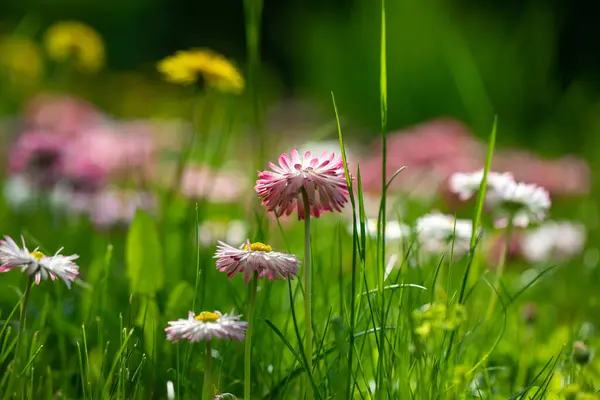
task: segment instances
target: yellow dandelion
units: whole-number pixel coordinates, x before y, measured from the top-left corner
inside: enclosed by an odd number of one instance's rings
[[[211,50],[205,49],[194,49],[185,51],[179,51],[172,55],[165,58],[158,63],[157,68],[164,76],[167,81],[178,84],[185,85],[194,84],[201,75],[208,85],[222,92],[229,92],[237,94],[241,93],[245,84],[243,77],[237,68],[228,60],[223,56]]]
[[[6,75],[9,81],[13,84],[19,84],[19,86],[27,86],[39,80],[43,72],[43,63],[39,48],[35,42],[25,37],[12,36],[4,38],[0,42],[0,67]]]
[[[63,21],[56,23],[46,30],[44,37],[45,46],[49,57],[57,62],[65,62],[72,61],[75,66],[82,72],[94,73],[101,69],[104,64],[105,58],[104,44],[102,38],[94,29],[87,25],[76,21]]]

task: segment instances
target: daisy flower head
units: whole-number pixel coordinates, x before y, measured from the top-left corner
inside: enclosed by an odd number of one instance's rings
[[[450,177],[449,184],[450,191],[458,195],[459,199],[463,201],[470,199],[474,194],[478,192],[483,178],[484,173],[483,169],[472,173],[463,173],[459,172],[455,173]],[[507,184],[514,183],[514,179],[512,173],[500,173],[489,171],[487,176],[486,199],[492,199],[496,197],[498,191]]]
[[[325,152],[319,157],[315,157],[308,151],[301,156],[295,148],[289,155],[285,153],[279,157],[279,165],[269,162],[269,166],[273,171],[259,171],[255,189],[259,197],[263,200],[263,204],[270,211],[274,212],[276,216],[289,215],[296,209],[299,220],[305,218],[304,203],[301,191],[303,187],[308,196],[310,216],[318,217],[325,211],[335,211],[340,212],[349,199],[349,195],[342,158],[332,153]]]
[[[104,64],[105,58],[105,52],[103,40],[99,33],[95,31],[92,27],[77,21],[63,21],[56,23],[48,28],[44,36],[44,40],[48,55],[52,59],[57,62],[65,62],[72,61],[77,68],[84,72],[94,73],[101,69]]]
[[[197,82],[200,75],[205,80],[206,84],[222,92],[227,92],[237,94],[242,92],[245,84],[244,79],[238,69],[228,60],[220,54],[208,49],[193,49],[185,51],[179,51],[172,55],[165,58],[158,63],[157,68],[164,76],[166,80],[172,83],[183,85],[189,85]]]
[[[551,260],[566,260],[582,252],[586,239],[586,231],[583,225],[565,221],[554,221],[548,222],[535,229],[525,231],[520,246],[521,253],[526,260],[532,263],[536,263]]]
[[[501,228],[508,226],[509,223],[516,227],[525,228],[531,224],[540,222],[544,220],[548,211],[552,205],[548,191],[538,185],[519,182],[507,182],[499,186],[495,196],[489,205],[494,208],[497,215],[495,226]]]
[[[456,219],[454,217],[436,212],[421,217],[417,220],[416,229],[418,239],[421,250],[431,254],[438,254],[453,249],[453,254],[458,256],[466,254],[469,250],[471,237],[473,232],[472,227],[472,223],[470,220]]]
[[[73,261],[80,256],[76,255],[66,256],[59,254],[62,248],[58,250],[54,256],[47,256],[40,252],[37,248],[30,252],[22,237],[22,248],[9,236],[5,236],[5,240],[0,242],[0,272],[7,272],[13,269],[19,268],[30,276],[33,276],[36,284],[39,284],[42,279],[46,280],[49,278],[54,281],[57,277],[63,280],[69,289],[72,283],[79,274],[79,268]]]
[[[192,342],[209,341],[213,338],[235,340],[240,341],[244,339],[248,323],[244,321],[240,321],[241,316],[233,313],[227,314],[223,314],[218,311],[210,312],[204,311],[197,315],[190,311],[186,320],[182,318],[175,321],[169,321],[168,326],[165,330],[168,340],[174,343],[186,339]]]
[[[249,282],[255,272],[258,273],[258,278],[267,278],[271,280],[284,279],[293,279],[298,273],[300,262],[294,255],[280,252],[274,252],[271,246],[258,242],[250,244],[249,239],[246,244],[241,248],[236,248],[220,241],[214,258],[217,258],[216,267],[219,271],[225,272],[229,279],[239,273],[243,273],[245,283]]]

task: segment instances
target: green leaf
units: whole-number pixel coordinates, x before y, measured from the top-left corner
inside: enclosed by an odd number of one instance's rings
[[[170,318],[182,318],[186,316],[194,297],[194,291],[192,286],[188,282],[180,281],[170,292],[166,308],[166,316]],[[195,312],[197,310],[191,310]]]
[[[155,299],[145,296],[141,298],[139,311],[136,320],[136,326],[137,326],[143,329],[144,343],[144,351],[152,358],[153,358],[156,345],[156,336],[157,330],[160,325],[160,313]]]
[[[152,295],[163,288],[164,282],[164,274],[162,258],[162,247],[155,224],[148,214],[138,209],[127,236],[126,249],[127,272],[130,282],[130,289],[131,293],[140,293]]]

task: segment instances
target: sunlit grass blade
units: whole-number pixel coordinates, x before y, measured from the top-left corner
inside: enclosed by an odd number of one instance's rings
[[[345,175],[349,193],[350,201],[352,209],[352,250],[351,273],[351,286],[350,309],[349,338],[349,346],[347,372],[348,373],[347,382],[347,387],[349,391],[347,397],[351,398],[354,385],[352,381],[353,374],[354,344],[354,335],[356,319],[356,308],[355,297],[357,282],[357,253],[358,241],[357,220],[356,213],[357,209],[352,182],[352,177],[349,171],[344,143],[341,127],[339,114],[335,100],[334,92],[331,92],[333,106],[337,123],[338,135],[344,168]],[[364,237],[364,225],[361,224],[362,237]],[[362,195],[359,187],[359,203]]]
[[[377,266],[380,277],[379,282],[379,288],[381,289],[380,310],[380,322],[383,327],[386,323],[386,319],[384,281],[386,257],[386,239],[385,234],[386,230],[387,208],[387,127],[388,116],[387,91],[387,48],[386,39],[387,35],[386,22],[386,0],[381,0],[381,25],[380,48],[380,100],[381,122],[382,150],[381,181],[381,188],[382,192],[377,229],[377,240],[379,256]],[[382,398],[385,388],[385,362],[386,358],[385,351],[385,332],[382,328],[378,345],[377,389],[378,398]]]
[[[459,303],[462,304],[469,276],[470,271],[474,258],[474,254],[476,249],[477,239],[477,230],[480,224],[487,187],[487,177],[490,170],[495,146],[497,127],[497,118],[495,116],[489,140],[488,149],[484,169],[483,176],[477,196],[476,209],[475,216],[473,220],[473,232],[470,243],[470,249],[464,274],[460,290],[459,299]]]

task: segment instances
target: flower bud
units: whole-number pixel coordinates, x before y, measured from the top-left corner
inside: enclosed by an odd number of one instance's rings
[[[572,356],[574,361],[580,365],[584,365],[589,362],[591,358],[591,354],[588,347],[581,341],[576,341],[573,345],[573,351]]]
[[[522,311],[522,317],[525,322],[529,325],[531,325],[535,323],[537,319],[538,315],[538,307],[536,303],[527,303],[523,306]]]

